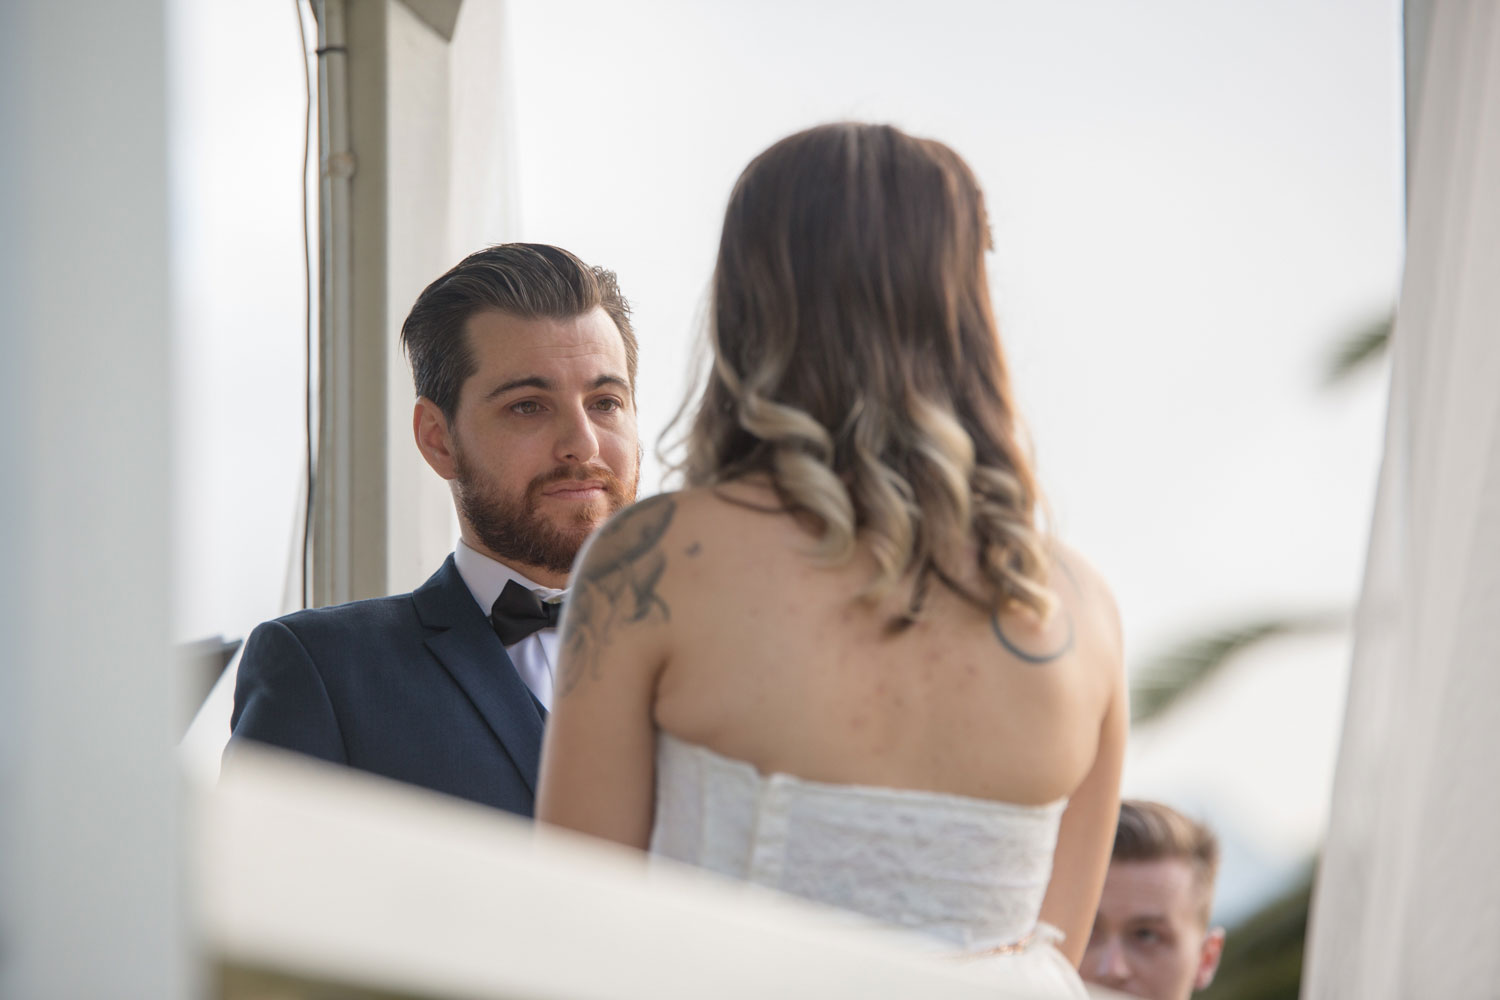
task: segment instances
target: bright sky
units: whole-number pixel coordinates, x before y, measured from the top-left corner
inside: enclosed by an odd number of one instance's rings
[[[1401,266],[1400,4],[1394,0],[1293,0],[1232,4],[1187,0],[1036,2],[572,2],[510,0],[507,43],[518,220],[504,238],[554,242],[618,271],[642,340],[641,423],[648,450],[679,402],[729,189],[748,159],[783,134],[833,118],[881,120],[948,142],[977,170],[993,212],[995,297],[1018,391],[1036,440],[1040,473],[1063,535],[1099,566],[1117,590],[1133,664],[1196,632],[1272,611],[1349,606],[1358,588],[1382,431],[1383,373],[1328,392],[1318,385],[1324,356],[1341,336],[1391,305]],[[292,10],[244,0],[222,9],[179,0],[181,216],[182,435],[180,634],[238,634],[279,611],[296,510],[301,433],[300,75]],[[1347,649],[1339,639],[1275,645],[1133,745],[1126,789],[1191,804],[1245,842],[1247,872],[1291,864],[1314,843],[1323,822]]]

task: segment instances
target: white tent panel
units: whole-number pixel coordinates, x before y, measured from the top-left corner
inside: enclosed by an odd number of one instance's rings
[[[424,287],[451,265],[449,247],[451,116],[444,113],[450,106],[450,44],[402,4],[387,3],[388,85],[388,149],[386,328],[386,407],[387,547],[386,592],[414,590],[441,564],[456,538],[451,500],[443,482],[429,469],[414,444],[412,426],[414,392],[410,370],[399,348],[399,334],[407,312]]]
[[[1412,156],[1408,260],[1396,327],[1387,440],[1363,594],[1330,830],[1315,902],[1303,996],[1319,999],[1489,995],[1500,980],[1500,854],[1500,797],[1495,794],[1494,763],[1500,752],[1494,709],[1500,702],[1500,391],[1500,65],[1500,7],[1485,0],[1448,0],[1432,4]]]

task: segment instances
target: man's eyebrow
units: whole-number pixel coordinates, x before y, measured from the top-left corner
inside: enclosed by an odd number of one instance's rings
[[[484,397],[485,402],[490,401],[518,388],[533,388],[545,391],[551,391],[556,387],[554,381],[544,376],[532,375],[506,381],[492,388]],[[617,386],[628,391],[629,383],[625,378],[611,374],[603,374],[594,379],[589,387],[592,392],[606,386]]]
[[[496,386],[489,391],[483,399],[487,402],[515,389],[525,387],[534,388],[546,391],[554,387],[553,381],[543,376],[533,375],[506,381]]]

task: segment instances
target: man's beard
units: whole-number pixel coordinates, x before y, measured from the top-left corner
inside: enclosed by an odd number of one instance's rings
[[[533,479],[519,498],[503,495],[489,479],[469,464],[461,451],[456,454],[456,504],[486,549],[500,559],[563,574],[570,572],[574,559],[587,538],[607,517],[634,501],[639,477],[638,468],[628,485],[601,466],[561,467]],[[541,512],[542,490],[558,482],[596,480],[604,484],[606,510],[601,514],[593,504],[580,505],[572,522],[561,526]]]

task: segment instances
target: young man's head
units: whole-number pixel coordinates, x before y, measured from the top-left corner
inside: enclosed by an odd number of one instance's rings
[[[626,303],[611,272],[589,266],[567,251],[541,244],[505,244],[473,253],[422,292],[403,326],[401,341],[412,367],[418,396],[413,421],[417,444],[428,464],[451,485],[464,542],[541,584],[563,587],[577,550],[604,518],[634,500],[640,471],[634,393],[638,351]]]
[[[1216,971],[1224,940],[1223,928],[1209,928],[1213,891],[1219,858],[1217,839],[1211,831],[1166,806],[1151,802],[1126,800],[1121,806],[1113,853],[1095,921],[1080,970],[1084,980],[1150,1000],[1186,1000],[1193,991],[1207,987]]]

